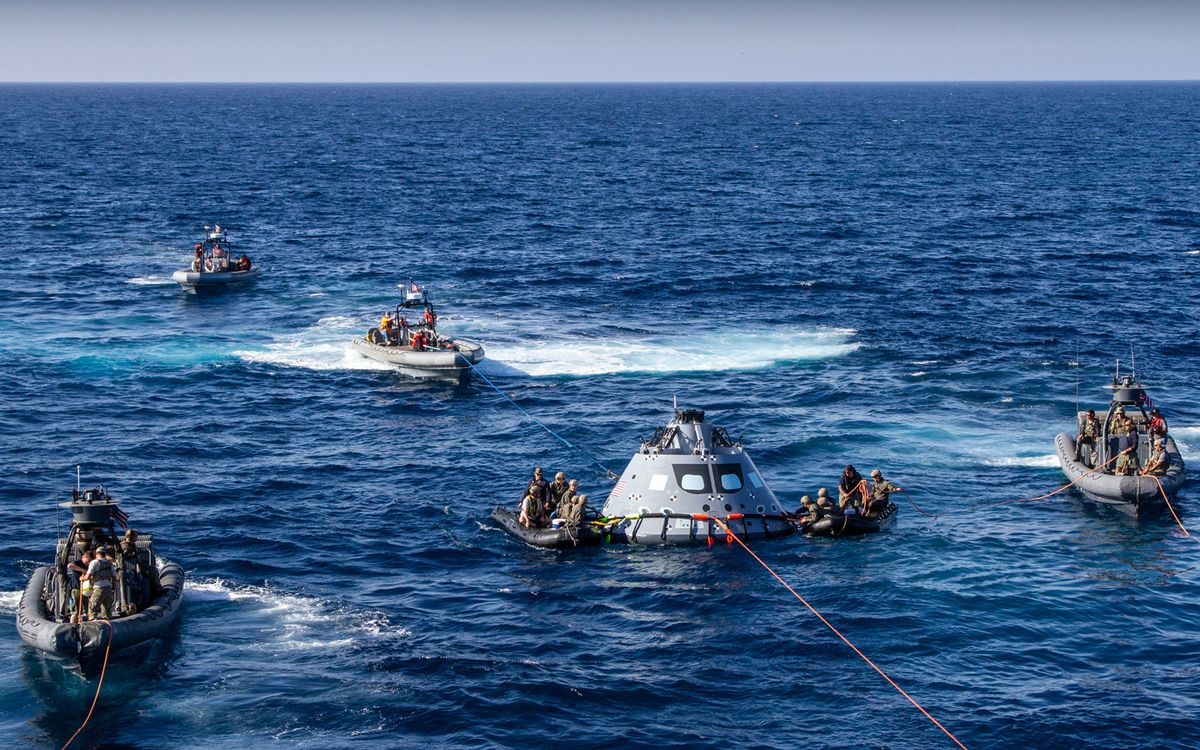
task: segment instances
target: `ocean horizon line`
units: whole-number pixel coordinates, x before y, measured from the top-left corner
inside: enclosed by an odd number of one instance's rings
[[[193,80],[161,81],[107,80],[97,81],[75,80],[0,80],[0,86],[209,86],[671,86],[816,85],[957,85],[1068,84],[1200,84],[1200,78],[1114,79],[1092,79],[921,79],[887,80],[850,79],[840,80],[592,80],[480,80],[476,81],[464,80],[427,81],[411,80],[381,81],[317,81],[285,80],[209,81]]]

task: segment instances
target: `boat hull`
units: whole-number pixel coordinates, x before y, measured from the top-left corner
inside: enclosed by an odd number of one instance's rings
[[[894,517],[897,508],[894,503],[889,503],[885,509],[876,515],[869,518],[859,515],[827,515],[812,523],[798,523],[798,530],[808,535],[833,537],[862,535],[877,532]]]
[[[589,525],[574,527],[527,529],[520,524],[518,515],[509,509],[498,507],[490,515],[505,531],[530,545],[555,549],[572,549],[577,547],[598,545],[602,540],[601,534]]]
[[[152,604],[134,615],[114,619],[108,622],[87,622],[77,625],[55,622],[48,617],[41,598],[51,566],[38,567],[32,575],[19,605],[17,615],[17,630],[25,643],[43,652],[85,663],[102,657],[106,651],[114,652],[135,646],[161,636],[175,621],[182,599],[184,576],[182,569],[177,563],[165,562],[159,570],[159,580],[162,591]]]
[[[1074,438],[1065,432],[1056,437],[1056,452],[1064,473],[1087,498],[1095,502],[1113,507],[1125,513],[1136,516],[1159,511],[1164,505],[1163,493],[1172,500],[1185,481],[1185,467],[1177,445],[1168,434],[1164,439],[1164,448],[1172,462],[1166,474],[1156,482],[1154,478],[1147,476],[1117,476],[1096,471],[1076,459],[1076,446]]]
[[[382,346],[368,342],[364,339],[355,339],[352,344],[355,351],[369,358],[386,364],[406,374],[416,377],[427,377],[449,379],[463,381],[470,378],[472,368],[484,359],[484,351],[482,346],[473,342],[458,340],[454,342],[459,348],[454,351],[414,351],[408,348]]]
[[[260,270],[257,266],[245,271],[197,272],[189,270],[180,270],[172,273],[172,279],[190,294],[212,293],[242,286],[252,282],[258,277]]]

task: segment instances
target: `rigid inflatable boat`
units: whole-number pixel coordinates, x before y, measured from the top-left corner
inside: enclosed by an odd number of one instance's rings
[[[184,575],[180,565],[157,559],[151,536],[144,533],[134,541],[118,544],[115,524],[125,518],[118,505],[103,488],[73,493],[73,500],[62,505],[72,511],[72,524],[67,536],[58,543],[54,565],[36,568],[18,605],[17,628],[22,639],[30,646],[56,656],[78,661],[85,668],[106,654],[141,644],[162,635],[174,622],[182,599]],[[88,608],[82,596],[77,563],[84,551],[96,548],[112,549],[113,610],[111,619],[79,622],[79,610]]]
[[[370,329],[365,337],[353,339],[352,348],[362,355],[391,366],[406,374],[418,377],[446,378],[461,381],[468,380],[474,367],[485,358],[483,347],[478,343],[441,336],[437,330],[437,315],[425,289],[410,281],[407,285],[401,283],[402,297],[392,313],[385,313],[378,327]],[[410,323],[403,311],[414,308],[424,308]]]
[[[219,225],[204,227],[205,233],[203,241],[195,246],[195,255],[190,267],[173,272],[172,279],[190,294],[220,291],[246,284],[256,279],[260,271],[245,254],[235,258],[227,236],[227,231]]]
[[[1122,376],[1118,373],[1108,387],[1113,394],[1107,412],[1099,423],[1099,435],[1093,439],[1076,441],[1076,435],[1060,433],[1055,440],[1057,455],[1065,475],[1089,499],[1135,516],[1159,511],[1164,505],[1164,496],[1172,500],[1185,481],[1185,465],[1174,439],[1165,432],[1165,421],[1161,428],[1155,427],[1153,415],[1145,410],[1154,404],[1134,374]],[[1155,440],[1160,440],[1168,462],[1165,471],[1158,476],[1145,473],[1143,469],[1153,458]],[[1132,454],[1134,467],[1126,475],[1117,472],[1119,454],[1127,451]],[[1113,424],[1125,417],[1133,426],[1132,433],[1116,435]],[[1082,436],[1089,411],[1080,411],[1077,415],[1077,435]]]

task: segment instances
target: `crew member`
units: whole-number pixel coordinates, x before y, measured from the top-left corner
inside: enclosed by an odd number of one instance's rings
[[[1160,437],[1166,435],[1168,431],[1167,423],[1165,419],[1158,408],[1154,408],[1150,413],[1150,418],[1147,429],[1148,435]]]
[[[868,510],[868,515],[872,515],[881,511],[887,507],[890,501],[890,493],[900,491],[902,488],[885,479],[879,469],[876,469],[871,472],[871,477],[873,482],[872,493],[872,498]]]
[[[431,306],[426,306],[424,310],[423,317],[424,321],[429,328],[432,329],[436,327],[436,323],[437,317]]]
[[[391,343],[393,339],[394,329],[394,321],[391,315],[386,312],[381,319],[379,328],[385,339],[389,343]]]
[[[251,266],[251,260],[248,255],[242,254],[238,261],[238,270],[242,271],[246,271],[250,270]]]
[[[1141,475],[1152,475],[1160,477],[1165,476],[1170,466],[1170,458],[1166,451],[1162,439],[1155,439],[1153,446],[1153,450]]]
[[[101,547],[97,552],[97,556],[89,564],[83,580],[90,582],[92,590],[89,599],[88,615],[90,620],[105,619],[112,619],[114,566],[108,556],[109,551],[107,547]]]
[[[1090,465],[1094,465],[1096,460],[1096,442],[1101,436],[1101,425],[1093,409],[1089,408],[1082,421],[1080,431],[1076,439],[1076,458],[1081,459]],[[1085,445],[1087,449],[1087,453],[1082,452]]]
[[[839,506],[842,508],[859,506],[860,501],[863,508],[867,506],[867,490],[866,483],[853,465],[846,465],[838,484],[839,500]]]
[[[548,515],[558,510],[567,499],[567,494],[570,488],[570,484],[568,483],[564,472],[560,471],[555,474],[554,481],[549,484],[549,503],[545,509]]]
[[[533,474],[528,486],[530,492],[533,492],[537,502],[537,507],[540,515],[541,511],[550,501],[550,483],[543,478],[543,472],[541,467],[535,467]]]

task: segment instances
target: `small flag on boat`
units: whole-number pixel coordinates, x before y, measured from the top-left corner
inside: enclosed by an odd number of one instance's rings
[[[1147,393],[1143,391],[1141,395],[1141,402],[1146,406],[1152,409],[1154,408],[1154,404],[1151,398]]]
[[[128,521],[129,519],[128,515],[117,506],[112,506],[110,509],[110,515],[117,523],[122,528],[128,528]]]
[[[414,281],[410,281],[409,290],[410,293],[419,295],[421,293],[421,289],[419,285]]]
[[[621,479],[616,485],[610,494],[609,499],[610,501],[618,497],[625,487],[626,483],[624,479]]]

